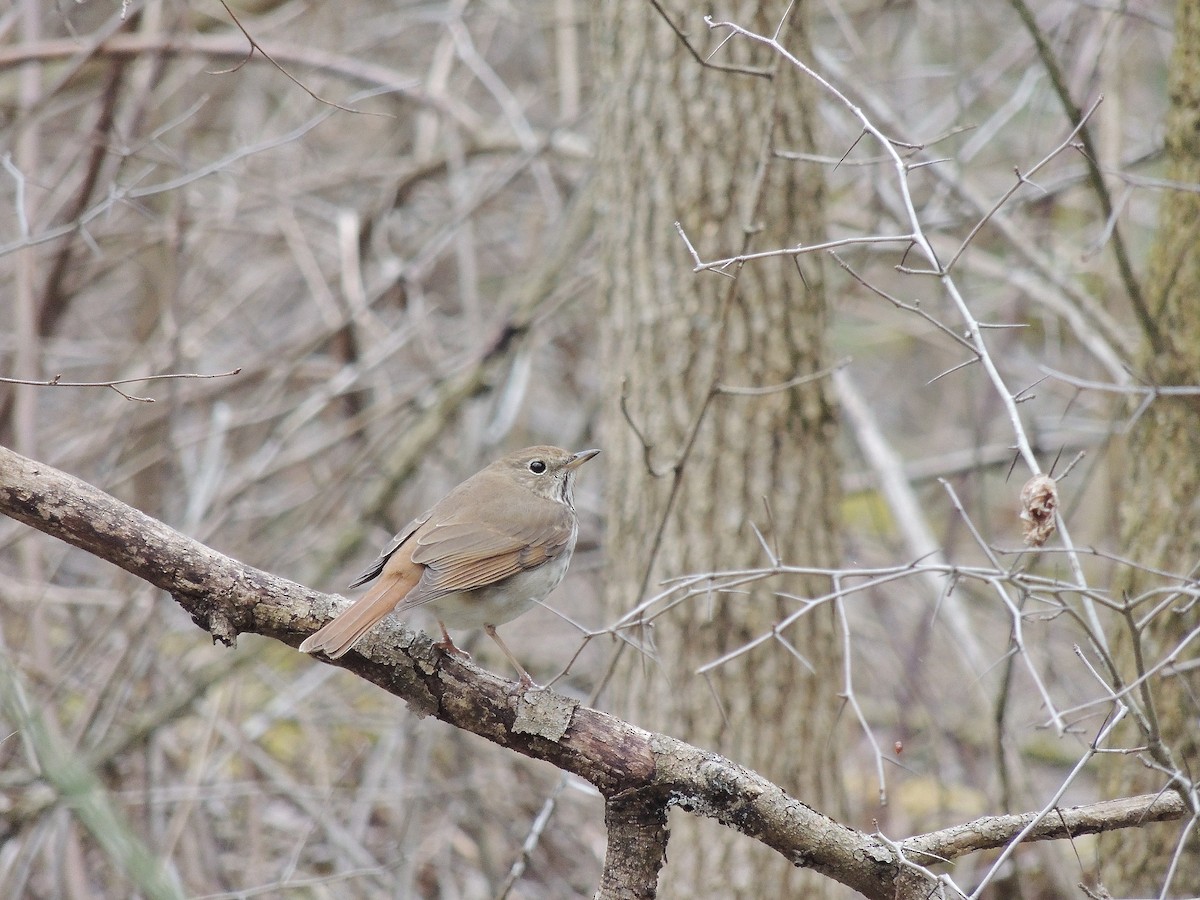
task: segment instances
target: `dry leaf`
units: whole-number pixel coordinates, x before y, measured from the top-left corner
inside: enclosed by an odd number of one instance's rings
[[[1021,501],[1022,509],[1020,517],[1025,523],[1024,532],[1024,543],[1029,546],[1040,547],[1046,542],[1056,529],[1055,514],[1058,507],[1058,498],[1056,482],[1048,475],[1036,475],[1026,482],[1021,492]]]

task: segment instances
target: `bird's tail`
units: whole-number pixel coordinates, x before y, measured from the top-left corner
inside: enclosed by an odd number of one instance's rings
[[[301,652],[309,653],[324,652],[328,657],[336,659],[342,656],[370,629],[396,608],[419,579],[420,567],[414,567],[407,578],[400,575],[384,574],[379,582],[345,611],[302,642],[299,648]]]

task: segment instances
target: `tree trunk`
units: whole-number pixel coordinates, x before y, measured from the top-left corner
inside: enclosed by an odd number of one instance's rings
[[[814,114],[810,86],[776,57],[737,39],[716,53],[715,62],[767,68],[772,78],[703,68],[650,5],[609,3],[600,6],[596,23],[599,81],[611,86],[599,132],[600,217],[607,298],[609,408],[605,445],[612,482],[608,515],[608,608],[616,616],[658,591],[664,577],[769,564],[752,522],[787,564],[828,565],[837,561],[838,466],[832,450],[837,426],[826,380],[755,395],[710,394],[715,384],[744,387],[776,386],[826,367],[824,280],[817,257],[765,259],[727,274],[692,273],[690,255],[672,223],[678,220],[703,258],[812,242],[822,231],[822,175],[813,165],[774,159],[773,150],[811,150]],[[781,634],[808,665],[779,641],[770,641],[716,669],[709,685],[695,670],[769,630],[827,582],[777,579],[735,592],[692,597],[653,620],[654,658],[625,653],[613,686],[616,712],[725,754],[761,772],[804,801],[837,817],[840,793],[834,735],[840,658],[832,608],[818,607]],[[824,883],[717,824],[677,815],[661,884],[664,896],[779,897]],[[771,34],[786,14],[781,40],[795,52],[805,55],[804,5],[740,3],[729,15],[737,23]],[[727,35],[705,30],[699,6],[678,2],[663,6],[703,57]]]
[[[1128,494],[1121,511],[1124,555],[1144,566],[1196,577],[1200,547],[1200,400],[1191,397],[1158,399],[1140,420],[1129,440]],[[1146,292],[1157,326],[1157,341],[1147,341],[1140,368],[1158,385],[1194,385],[1200,382],[1200,302],[1200,195],[1193,190],[1167,190],[1163,195],[1156,243],[1151,252]],[[1177,9],[1166,132],[1167,179],[1178,183],[1200,184],[1200,1],[1180,0]],[[1179,829],[1162,825],[1128,831],[1107,839],[1105,884],[1115,896],[1158,895],[1178,842]],[[1194,780],[1200,775],[1200,747],[1196,725],[1200,695],[1200,672],[1194,668],[1180,672],[1169,669],[1150,680],[1162,743],[1173,765]],[[1200,623],[1200,604],[1186,596],[1155,615],[1141,634],[1142,654],[1148,666],[1161,659]],[[1144,766],[1138,758],[1111,757],[1108,766],[1109,797],[1160,789],[1168,782],[1162,771]],[[1194,830],[1181,856],[1167,897],[1200,896],[1200,834]],[[1138,676],[1132,640],[1124,633],[1116,643],[1126,684]],[[1124,588],[1130,598],[1163,581],[1145,571],[1134,570]],[[1161,595],[1139,607],[1136,615],[1144,617]],[[1127,746],[1145,743],[1145,737],[1127,734]]]

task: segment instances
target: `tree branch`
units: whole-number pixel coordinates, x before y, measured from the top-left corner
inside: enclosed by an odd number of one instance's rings
[[[902,844],[913,865],[898,866],[893,843],[840,824],[803,804],[759,775],[720,756],[665,735],[652,733],[546,690],[519,693],[514,684],[433,649],[431,639],[388,621],[336,663],[406,701],[417,715],[429,715],[529,757],[543,760],[594,784],[608,800],[609,854],[623,855],[606,861],[602,896],[649,896],[666,847],[666,811],[672,806],[715,819],[776,850],[791,864],[811,868],[872,898],[913,898],[937,895],[938,882],[924,867],[928,853],[947,858],[1010,841],[1031,819],[1004,815],[913,838]],[[199,626],[229,645],[243,632],[265,635],[295,646],[346,602],[251,567],[215,551],[75,477],[0,447],[0,512],[106,560],[171,594]],[[1047,839],[1182,817],[1185,811],[1174,794],[1079,807],[1048,818],[1029,837]],[[636,857],[624,854],[636,841]]]
[[[790,797],[762,777],[723,758],[664,735],[657,735],[544,690],[519,694],[514,684],[433,649],[432,640],[397,623],[382,624],[337,664],[405,700],[417,715],[429,715],[527,756],[547,761],[594,784],[607,799],[637,791],[658,799],[662,813],[672,804],[715,818],[776,849],[794,864],[809,866],[871,897],[892,897],[893,853],[868,835],[839,824]],[[0,447],[0,512],[106,560],[171,594],[201,628],[230,645],[240,632],[261,634],[294,646],[344,605],[344,601],[254,568],[215,551],[75,477]],[[642,806],[638,813],[643,824],[654,817]]]
[[[601,882],[596,894],[597,900],[651,900],[655,897],[659,873],[666,860],[666,848],[669,835],[666,798],[638,792],[626,792],[610,798],[606,801],[605,814],[608,842]],[[642,889],[635,893],[628,892],[629,885]]]
[[[1190,814],[1180,795],[1172,791],[1104,801],[1082,806],[1060,809],[1045,817],[1024,840],[1028,841],[1066,839],[1130,827],[1140,827],[1148,823],[1177,820]],[[972,852],[1003,847],[1040,813],[1026,813],[985,817],[971,822],[912,837],[901,842],[904,851],[918,862],[927,864],[935,860],[954,859]]]

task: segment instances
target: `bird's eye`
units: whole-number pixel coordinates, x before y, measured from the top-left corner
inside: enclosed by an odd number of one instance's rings
[[[546,471],[547,467],[546,463],[540,459],[533,459],[528,465],[529,470],[535,474],[541,475]]]

